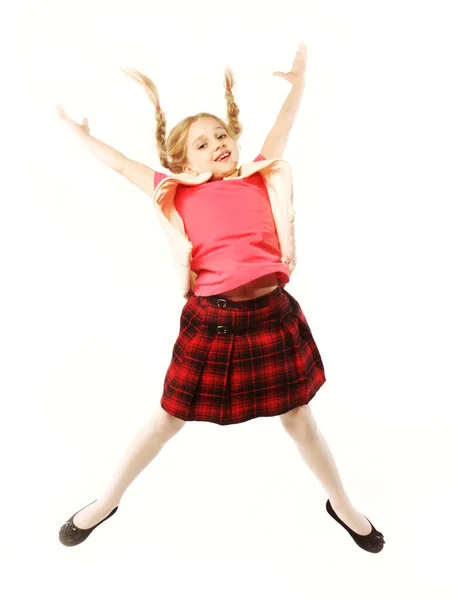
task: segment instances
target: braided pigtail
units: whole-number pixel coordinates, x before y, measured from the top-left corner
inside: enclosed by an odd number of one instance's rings
[[[227,120],[228,126],[235,140],[238,139],[243,129],[238,117],[239,113],[239,109],[234,100],[234,97],[232,91],[234,84],[234,79],[232,71],[230,67],[225,67],[225,88],[226,86],[225,96],[227,103]]]
[[[155,116],[157,124],[156,129],[156,139],[159,161],[165,168],[169,169],[171,164],[168,159],[168,156],[166,140],[166,122],[165,115],[160,106],[159,97],[156,86],[152,80],[142,73],[134,69],[122,69],[123,72],[130,77],[141,84],[145,89],[149,98],[155,106],[156,108]]]

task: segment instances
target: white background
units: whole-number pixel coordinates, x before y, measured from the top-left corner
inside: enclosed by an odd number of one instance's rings
[[[260,3],[248,1],[171,3],[40,0],[19,3],[3,22],[3,189],[1,205],[2,501],[0,551],[6,597],[213,599],[286,598],[398,598],[429,595],[440,600],[452,597],[452,453],[453,353],[452,286],[453,118],[451,25],[441,3],[335,1]],[[88,118],[92,134],[132,158],[166,173],[156,157],[154,109],[142,88],[119,70],[128,66],[144,72],[156,82],[170,130],[182,117],[205,110],[224,116],[223,69],[229,63],[236,76],[235,96],[243,125],[240,164],[255,158],[291,87],[272,72],[289,70],[299,39],[308,45],[306,88],[284,157],[293,166],[298,264],[286,289],[300,302],[322,355],[328,380],[311,402],[313,413],[332,450],[351,501],[384,534],[387,544],[379,555],[365,553],[325,511],[326,493],[303,462],[277,416],[226,427],[201,422],[188,422],[125,493],[118,513],[77,548],[64,548],[57,539],[61,523],[101,494],[132,438],[158,404],[184,304],[164,232],[159,227],[150,198],[84,150],[55,113],[59,102],[74,119]]]

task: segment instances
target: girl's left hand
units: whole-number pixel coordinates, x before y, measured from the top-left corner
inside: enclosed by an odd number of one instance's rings
[[[296,84],[304,83],[305,72],[306,68],[307,52],[307,45],[300,41],[292,66],[292,70],[288,73],[278,72],[274,72],[273,75],[279,76],[285,79],[290,82],[293,86]]]

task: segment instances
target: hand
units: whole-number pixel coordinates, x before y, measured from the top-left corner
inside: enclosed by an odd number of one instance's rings
[[[300,42],[299,46],[294,58],[291,71],[287,73],[279,72],[275,72],[272,74],[283,78],[290,82],[293,86],[304,83],[305,77],[306,64],[307,56],[307,46],[302,42]]]
[[[78,133],[89,135],[89,126],[87,118],[84,118],[82,124],[79,124],[75,121],[69,118],[64,109],[62,105],[57,105],[57,115],[61,118],[66,122]]]

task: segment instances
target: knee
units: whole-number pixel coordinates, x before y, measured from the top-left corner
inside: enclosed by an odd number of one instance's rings
[[[313,435],[317,430],[317,424],[311,410],[310,406],[307,404],[295,408],[280,416],[281,423],[286,431],[290,436]]]
[[[162,437],[166,440],[172,437],[182,429],[186,422],[168,413],[159,405],[154,415],[153,420],[157,430]]]

